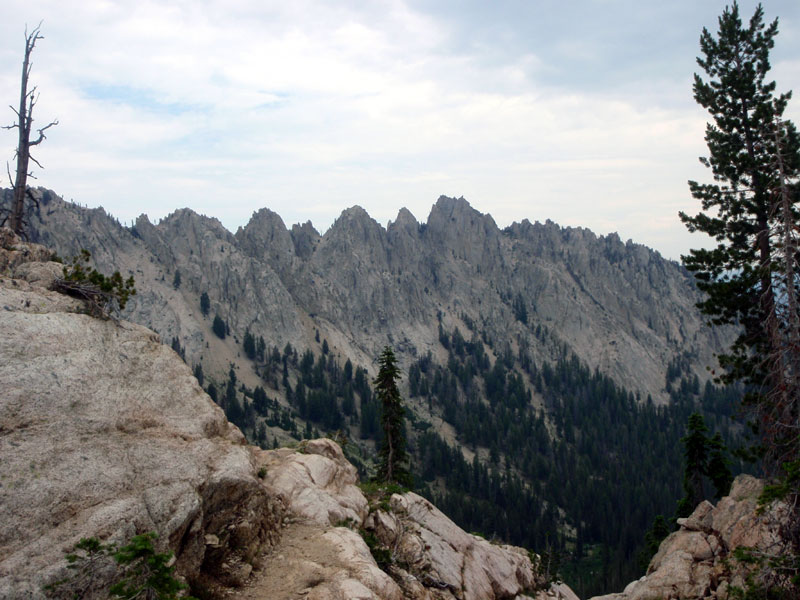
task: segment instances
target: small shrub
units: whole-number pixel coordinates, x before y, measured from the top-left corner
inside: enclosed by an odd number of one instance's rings
[[[359,532],[369,549],[378,566],[385,571],[392,563],[392,555],[390,550],[380,545],[378,539],[373,533],[360,528]]]
[[[353,530],[356,523],[352,518],[345,518],[337,521],[334,525],[336,527],[343,527]]]
[[[77,543],[72,552],[65,555],[68,564],[68,568],[75,571],[75,575],[45,587],[46,592],[50,597],[65,598],[82,598],[97,583],[102,568],[108,565],[110,556],[116,564],[117,580],[108,590],[110,597],[131,600],[138,598],[145,598],[153,600],[178,600],[180,593],[189,586],[174,578],[173,567],[169,565],[173,556],[171,552],[157,553],[154,548],[153,543],[157,537],[154,532],[133,536],[128,544],[117,549],[114,545],[103,545],[97,538],[83,538]],[[198,600],[189,596],[180,596],[185,600]]]
[[[171,552],[163,553],[156,553],[152,543],[157,537],[154,531],[140,535],[134,536],[129,543],[114,553],[114,557],[117,563],[125,568],[124,574],[120,581],[113,585],[109,590],[112,595],[127,600],[133,600],[137,598],[153,598],[157,600],[177,600],[178,594],[189,586],[176,579],[173,575],[173,566],[168,566],[173,556]]]
[[[68,563],[67,567],[73,574],[44,587],[46,595],[53,598],[82,598],[89,593],[98,583],[104,570],[108,569],[113,563],[111,556],[115,550],[115,546],[102,544],[98,538],[93,537],[89,538],[82,538],[65,557]]]
[[[114,312],[123,311],[130,297],[136,294],[135,284],[133,276],[124,281],[119,271],[115,271],[112,275],[108,276],[101,273],[94,268],[89,269],[88,265],[91,255],[87,250],[83,249],[78,256],[74,256],[68,265],[63,266],[63,278],[56,279],[53,285],[53,290],[84,300],[88,307],[90,314],[97,317],[107,318]]]

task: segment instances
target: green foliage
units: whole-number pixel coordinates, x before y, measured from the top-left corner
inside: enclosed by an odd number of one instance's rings
[[[797,599],[796,590],[800,582],[797,575],[800,571],[800,559],[796,553],[775,554],[763,552],[750,547],[741,546],[734,549],[733,558],[741,564],[749,567],[749,573],[746,578],[744,587],[731,587],[731,598],[742,600],[793,600]]]
[[[391,551],[381,545],[374,533],[361,529],[358,530],[364,540],[377,564],[382,570],[386,571],[393,562]]]
[[[797,433],[797,416],[800,409],[800,313],[797,295],[800,290],[800,254],[797,236],[800,213],[797,206],[800,187],[800,137],[794,124],[783,117],[792,93],[776,94],[776,82],[766,79],[770,68],[769,55],[778,31],[778,20],[765,26],[762,6],[758,5],[748,25],[743,24],[736,1],[721,15],[716,37],[704,28],[700,41],[702,54],[697,60],[707,79],[695,74],[694,99],[708,110],[713,120],[705,129],[709,156],[700,160],[712,171],[714,184],[689,183],[692,195],[701,202],[702,212],[695,216],[679,215],[690,231],[702,231],[717,241],[715,248],[694,250],[682,259],[707,297],[698,305],[714,325],[734,324],[741,332],[727,353],[720,356],[724,382],[743,381],[749,392],[746,399],[758,429],[763,466],[773,483],[765,488],[764,501],[783,497],[791,507],[779,534],[785,544],[772,559],[760,561],[757,583],[748,587],[752,597],[788,592],[800,596],[800,481],[797,476],[800,453],[800,437]]]
[[[758,6],[748,26],[743,26],[736,2],[720,16],[717,38],[704,28],[700,42],[703,55],[696,60],[709,79],[694,75],[694,99],[708,110],[713,120],[706,128],[709,157],[700,160],[712,171],[715,182],[710,184],[689,182],[692,195],[701,202],[703,212],[691,217],[681,212],[681,218],[691,232],[702,231],[716,240],[716,248],[691,250],[683,259],[687,268],[695,273],[698,286],[708,296],[699,306],[714,324],[737,324],[743,331],[728,353],[720,357],[728,381],[740,380],[757,385],[762,383],[766,366],[760,359],[768,353],[769,339],[768,323],[775,309],[775,294],[773,274],[778,267],[771,239],[771,229],[777,216],[773,206],[773,196],[778,176],[775,158],[778,152],[773,132],[787,105],[791,94],[774,95],[776,84],[765,79],[770,68],[769,57],[777,30],[777,20],[765,27],[762,9]],[[785,151],[794,158],[792,167],[800,167],[797,157],[800,144],[792,123],[784,122],[790,145]]]
[[[86,250],[82,249],[79,255],[72,258],[69,264],[63,267],[63,278],[54,281],[54,290],[83,299],[88,304],[90,315],[106,318],[113,312],[123,311],[131,296],[136,294],[134,279],[132,275],[124,281],[119,271],[115,271],[112,275],[108,276],[101,273],[96,269],[87,267],[92,255]]]
[[[759,498],[759,504],[762,509],[777,500],[785,500],[795,493],[800,486],[800,459],[792,461],[787,461],[783,466],[785,476],[781,478],[774,483],[766,485]]]
[[[379,373],[374,381],[375,389],[375,395],[381,406],[381,426],[383,433],[383,438],[379,452],[379,463],[376,476],[377,480],[389,483],[399,483],[411,486],[411,477],[408,467],[408,456],[406,452],[405,409],[397,385],[400,374],[394,354],[391,348],[387,346],[383,351],[379,360]]]
[[[691,414],[688,420],[686,435],[680,440],[684,445],[684,453],[685,463],[683,483],[684,496],[678,503],[676,517],[688,517],[699,503],[706,497],[704,483],[704,479],[708,478],[715,487],[715,497],[720,498],[728,493],[733,479],[729,466],[729,460],[725,457],[726,449],[719,434],[710,439],[706,435],[708,431],[704,418],[700,413],[695,412]]]
[[[203,369],[201,363],[197,363],[194,367],[193,372],[200,386],[202,387],[204,383],[204,374]]]
[[[201,312],[204,316],[208,316],[210,309],[210,300],[208,294],[204,291],[200,297],[200,304]]]
[[[224,340],[226,336],[227,326],[224,320],[216,313],[212,325],[212,330],[219,338]]]
[[[536,568],[537,575],[545,582],[545,587],[552,583],[557,583],[561,581],[559,573],[562,565],[563,553],[555,546],[550,543],[549,536],[547,536],[546,543],[544,548],[535,561],[536,556],[531,553],[531,559]]]
[[[173,569],[170,565],[172,553],[156,553],[153,544],[157,537],[153,532],[135,536],[125,545],[119,548],[101,543],[97,538],[82,538],[69,553],[65,555],[69,569],[75,572],[73,576],[46,586],[45,590],[50,597],[79,599],[90,593],[101,580],[117,579],[108,591],[111,597],[132,600],[139,598],[151,600],[176,600],[180,597],[186,600],[194,600],[187,596],[179,596],[188,587],[174,577]],[[117,567],[113,575],[107,570],[112,558]]]
[[[640,568],[645,571],[652,557],[656,554],[662,541],[672,532],[673,528],[667,521],[664,516],[659,514],[655,518],[652,525],[645,534],[645,543],[639,555]]]
[[[409,488],[397,483],[389,483],[384,481],[374,480],[358,483],[359,487],[367,499],[371,511],[379,509],[387,512],[391,511],[390,499],[393,494],[403,494],[409,492]]]
[[[729,493],[733,480],[733,476],[730,466],[731,461],[726,456],[727,449],[724,444],[721,436],[718,431],[708,442],[710,452],[706,468],[706,475],[710,480],[715,489],[715,498],[719,499]]]
[[[447,348],[447,360],[441,365],[425,354],[409,366],[409,389],[416,385],[417,397],[452,426],[462,447],[485,449],[499,457],[497,461],[466,461],[461,451],[431,429],[416,431],[413,441],[415,476],[420,492],[464,529],[540,551],[549,544],[562,555],[561,574],[581,598],[616,591],[643,574],[638,561],[646,532],[658,513],[672,515],[681,492],[682,465],[679,442],[690,414],[700,409],[710,427],[721,432],[728,445],[737,439],[737,426],[730,418],[739,393],[734,387],[700,386],[687,372],[694,359],[689,356],[673,369],[672,402],[661,407],[640,399],[565,351],[554,361],[535,362],[523,346],[515,354],[495,348],[500,357],[493,364],[479,336],[468,340],[442,328],[439,341]],[[520,379],[531,384],[547,413],[531,401],[526,385],[519,386]],[[623,521],[612,517],[624,513]]]
[[[515,297],[512,304],[513,311],[515,316],[517,320],[524,324],[528,324],[528,314],[525,301],[521,294],[518,293]]]
[[[73,599],[77,600],[86,596],[103,580],[102,576],[112,562],[111,557],[115,551],[115,547],[110,544],[102,544],[98,538],[92,537],[90,538],[82,538],[65,557],[68,563],[67,568],[72,572],[70,576],[46,586],[44,589],[48,597],[55,598]]]
[[[243,340],[243,349],[248,358],[252,360],[256,359],[256,341],[254,337],[249,330],[246,330]]]
[[[137,598],[150,598],[154,600],[177,600],[180,592],[188,587],[173,576],[173,567],[169,566],[173,553],[157,553],[152,545],[157,537],[154,532],[134,536],[129,543],[115,552],[114,557],[117,563],[124,567],[122,578],[109,589],[111,595],[126,600],[133,600]]]

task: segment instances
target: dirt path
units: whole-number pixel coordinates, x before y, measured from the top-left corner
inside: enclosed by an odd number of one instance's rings
[[[313,588],[348,567],[341,562],[337,548],[321,536],[328,530],[316,524],[305,522],[297,522],[289,525],[283,532],[279,544],[267,555],[262,558],[261,562],[247,586],[235,591],[227,597],[233,600],[288,600],[305,599]]]

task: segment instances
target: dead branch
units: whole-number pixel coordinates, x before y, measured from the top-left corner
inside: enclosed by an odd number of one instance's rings
[[[115,308],[115,298],[114,294],[101,290],[98,286],[85,282],[78,282],[62,278],[56,278],[51,287],[55,291],[82,300],[86,303],[90,315],[99,318],[117,320],[112,314]]]
[[[51,122],[44,127],[38,130],[39,137],[35,141],[29,142],[29,146],[34,146],[40,144],[46,137],[43,132],[51,127],[59,124],[58,120],[56,120]]]

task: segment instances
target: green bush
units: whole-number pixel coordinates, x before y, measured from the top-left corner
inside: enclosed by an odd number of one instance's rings
[[[84,300],[89,308],[89,313],[98,317],[107,318],[114,312],[123,311],[130,297],[136,294],[135,284],[133,276],[124,281],[119,271],[115,271],[112,275],[108,276],[101,273],[96,269],[86,266],[92,256],[89,251],[82,249],[79,255],[72,258],[69,264],[63,267],[63,278],[56,280],[53,285],[53,290]]]
[[[45,587],[46,591],[50,597],[81,599],[99,579],[100,572],[109,562],[111,556],[116,564],[116,581],[108,590],[110,597],[131,600],[142,598],[150,600],[197,600],[187,596],[179,596],[188,586],[174,577],[173,568],[170,564],[173,556],[172,552],[156,553],[153,544],[157,537],[154,531],[132,537],[130,542],[118,549],[113,545],[104,545],[96,538],[82,538],[76,545],[71,553],[65,554],[69,569],[75,571],[75,575]]]

